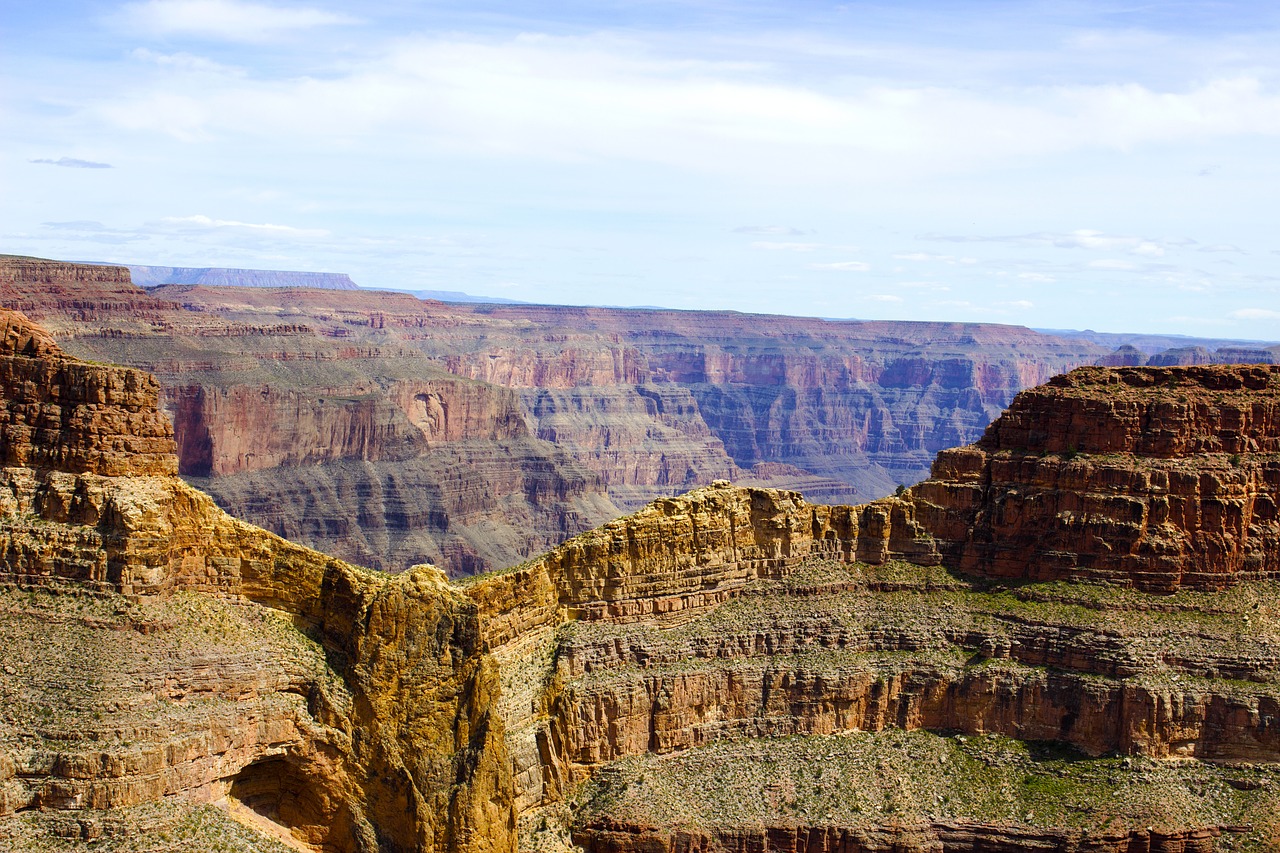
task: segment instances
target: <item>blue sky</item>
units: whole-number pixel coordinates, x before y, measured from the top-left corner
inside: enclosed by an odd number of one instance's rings
[[[1280,9],[1270,2],[951,2],[566,2],[543,6],[478,2],[292,3],[198,0],[58,3],[8,0],[0,28],[0,192],[0,251],[76,260],[341,271],[365,287],[458,290],[530,301],[730,309],[839,317],[992,321],[1032,325],[1280,340]]]

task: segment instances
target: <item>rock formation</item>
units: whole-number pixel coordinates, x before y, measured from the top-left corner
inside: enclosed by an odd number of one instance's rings
[[[931,479],[913,488],[917,517],[936,537],[949,562],[965,572],[1000,577],[1106,580],[1153,591],[1223,588],[1245,577],[1273,577],[1280,569],[1280,521],[1276,506],[1280,468],[1280,369],[1263,365],[1234,367],[1079,369],[1020,396],[974,446],[940,453]]]
[[[939,455],[931,479],[898,496],[858,506],[811,505],[795,492],[715,483],[591,530],[513,569],[452,584],[429,565],[395,576],[368,573],[230,518],[179,478],[155,383],[137,370],[78,363],[19,315],[4,314],[0,354],[5,460],[0,489],[0,843],[32,849],[272,849],[430,851],[670,851],[1160,851],[1273,850],[1280,836],[1280,538],[1274,505],[1280,485],[1280,367],[1082,368],[1021,395],[975,445]],[[450,430],[424,385],[404,388],[415,428],[429,443]]]
[[[402,342],[386,339],[369,314],[421,313],[423,303],[408,295],[350,293],[338,290],[257,290],[237,288],[161,288],[176,299],[159,298],[130,283],[127,269],[13,258],[0,259],[0,304],[21,308],[49,328],[65,349],[90,359],[135,365],[156,375],[161,385],[161,407],[173,421],[182,475],[239,517],[252,519],[279,534],[374,568],[397,571],[427,561],[461,575],[518,562],[619,513],[598,474],[530,431],[518,395],[512,390],[455,376]],[[230,307],[201,305],[201,294],[234,293]],[[269,311],[252,304],[268,293]]]
[[[1161,850],[1274,849],[1280,766],[1280,523],[1277,518],[1280,369],[1240,367],[1081,369],[1022,394],[976,445],[939,454],[931,479],[900,496],[857,507],[811,506],[794,493],[718,485],[665,501],[577,538],[536,561],[469,586],[505,680],[502,706],[526,848],[541,849],[561,831],[590,851],[783,850]]]
[[[160,838],[181,849],[206,850],[246,832],[205,803],[228,803],[293,843],[331,851],[444,850],[506,851],[512,849],[513,802],[501,721],[492,714],[497,672],[482,652],[476,608],[427,565],[395,577],[377,576],[285,541],[224,514],[204,495],[177,480],[171,430],[156,406],[160,390],[152,378],[134,369],[88,365],[62,355],[50,338],[13,312],[0,313],[0,389],[4,467],[0,471],[0,706],[0,846],[37,849],[69,839]],[[250,832],[240,849],[261,849],[266,839]]]
[[[456,575],[515,564],[627,510],[720,479],[803,492],[814,500],[849,503],[880,497],[922,478],[937,451],[973,441],[1016,392],[1106,353],[1096,344],[1066,341],[1019,328],[978,324],[841,322],[732,313],[445,304],[396,293],[167,285],[145,290],[130,284],[123,269],[10,258],[0,262],[0,305],[18,308],[50,329],[66,350],[85,359],[133,365],[157,375],[164,409],[174,420],[182,473],[231,512],[346,559],[393,571],[424,560],[440,564]]]

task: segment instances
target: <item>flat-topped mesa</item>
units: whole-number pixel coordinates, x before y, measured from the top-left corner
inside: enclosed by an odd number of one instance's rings
[[[1128,453],[1144,457],[1171,458],[1206,453],[1280,453],[1280,366],[1253,364],[1179,367],[1080,368],[1053,378],[1043,385],[1021,392],[974,446],[986,451],[1023,450],[1054,453],[1075,452],[1093,454]]]
[[[1009,578],[1101,580],[1164,593],[1182,588],[1221,589],[1247,578],[1273,577],[1280,573],[1280,517],[1276,511],[1280,482],[1280,368],[1268,364],[1182,367],[1081,368],[1021,394],[976,444],[939,453],[930,478],[911,489],[916,520],[938,539],[944,562],[970,574]]]
[[[806,560],[821,558],[879,564],[896,557],[933,565],[939,560],[931,539],[913,522],[910,503],[891,498],[860,506],[809,505],[797,492],[732,486],[724,480],[677,497],[660,499],[637,512],[580,535],[517,570],[485,580],[468,589],[481,608],[490,645],[499,646],[526,631],[568,619],[628,621],[656,618],[676,618],[701,612],[738,595],[751,581],[783,577]]]
[[[107,476],[177,474],[177,462],[170,423],[158,410],[160,387],[150,375],[135,369],[86,364],[65,356],[50,337],[18,312],[0,311],[0,395],[6,403],[0,413],[0,465],[52,469],[73,473],[92,473]]]

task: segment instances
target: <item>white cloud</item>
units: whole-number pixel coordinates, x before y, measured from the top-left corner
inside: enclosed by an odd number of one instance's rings
[[[783,242],[763,241],[756,241],[751,243],[751,247],[757,249],[775,251],[811,252],[822,247],[821,244],[815,243]]]
[[[895,253],[892,257],[896,259],[924,262],[939,262],[951,265],[973,265],[979,262],[977,258],[969,257],[960,257],[951,255],[926,252]]]
[[[1054,276],[1042,273],[1030,272],[1017,273],[1017,278],[1022,280],[1039,283],[1051,283],[1057,280]]]
[[[924,239],[951,242],[982,242],[1003,243],[1023,247],[1042,247],[1047,246],[1066,249],[1079,249],[1110,252],[1124,252],[1142,257],[1162,257],[1168,247],[1182,247],[1197,242],[1189,238],[1165,238],[1155,239],[1111,234],[1089,229],[1079,229],[1069,232],[1037,232],[1025,234],[1001,236],[982,236],[924,235]]]
[[[864,82],[828,87],[761,73],[759,66],[664,55],[648,44],[605,34],[580,37],[520,36],[497,42],[465,37],[405,37],[368,61],[334,69],[331,74],[280,79],[228,79],[220,86],[174,88],[143,86],[99,102],[95,108],[113,124],[195,138],[202,133],[246,134],[272,139],[306,137],[311,144],[369,141],[407,151],[444,150],[482,156],[566,162],[659,163],[709,174],[747,176],[756,184],[882,182],[1002,165],[1010,158],[1168,142],[1182,137],[1211,138],[1235,134],[1280,135],[1280,98],[1252,80],[1217,81],[1186,91],[1152,91],[1139,86],[1005,87],[983,90]],[[222,0],[155,0],[130,6],[151,30],[267,34],[339,21],[342,17],[314,9],[273,7]],[[765,225],[736,228],[740,233],[795,234],[794,227]],[[1158,256],[1158,243],[1137,241],[1126,250]],[[1097,243],[1100,234],[1077,231],[1076,243]]]
[[[1028,300],[1015,300],[994,303],[997,308],[1005,308],[1017,310],[1028,310],[1034,308],[1034,303]]]
[[[182,229],[191,230],[239,229],[249,231],[267,232],[272,234],[317,237],[327,236],[329,231],[321,229],[307,229],[268,223],[257,224],[231,220],[216,219],[203,215],[193,215],[182,217],[165,217],[160,220],[163,224]]]
[[[901,297],[895,295],[883,294],[877,294],[864,297],[869,301],[888,303],[900,303],[903,301]]]
[[[1280,311],[1270,309],[1256,308],[1247,308],[1234,311],[1230,313],[1230,318],[1241,320],[1280,320]]]
[[[64,156],[57,159],[45,158],[31,159],[29,162],[36,164],[52,165],[67,168],[88,169],[109,169],[114,167],[108,163],[66,157]]]
[[[309,30],[319,27],[356,23],[356,18],[313,8],[275,6],[238,0],[148,0],[144,2],[127,3],[122,9],[122,21],[132,31],[158,37],[179,36],[196,36],[236,42],[258,42],[270,40],[286,33]]]
[[[129,54],[133,59],[176,71],[199,73],[211,73],[244,76],[243,69],[222,64],[207,58],[183,52],[167,54],[158,52],[145,48],[136,48]]]
[[[871,270],[871,265],[867,263],[859,261],[841,261],[843,262],[821,263],[809,264],[809,269],[829,271],[846,271],[863,272]]]
[[[795,236],[799,236],[810,233],[790,226],[766,225],[762,226],[758,225],[753,225],[749,226],[740,226],[733,229],[733,233],[778,235]]]

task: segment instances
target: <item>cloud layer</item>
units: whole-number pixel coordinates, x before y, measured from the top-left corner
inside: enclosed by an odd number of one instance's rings
[[[759,2],[586,4],[396,3],[343,4],[236,0],[135,0],[106,8],[74,1],[69,8],[36,10],[16,22],[1,123],[13,161],[0,161],[0,180],[25,203],[0,210],[7,251],[159,264],[333,268],[368,284],[484,292],[517,285],[524,299],[951,320],[987,320],[1053,326],[1267,335],[1280,307],[1280,245],[1271,226],[1280,177],[1273,154],[1280,134],[1280,20],[1257,4],[1221,0],[1131,7],[1107,0],[1054,8],[966,0],[898,5]]]

